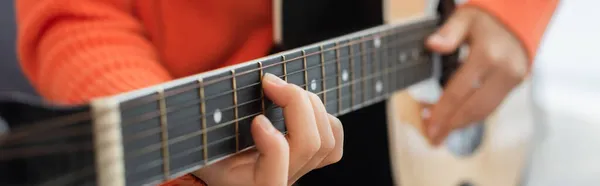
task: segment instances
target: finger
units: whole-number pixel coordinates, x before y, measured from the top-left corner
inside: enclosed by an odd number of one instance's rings
[[[328,115],[329,123],[332,130],[335,142],[335,146],[331,152],[330,151],[329,155],[316,167],[319,168],[339,162],[343,156],[344,134],[343,128],[342,124],[340,120],[334,116],[330,115]]]
[[[460,9],[453,14],[436,33],[433,34],[427,39],[426,44],[431,50],[444,54],[450,53],[455,51],[464,41],[468,35],[471,23],[475,17],[475,11],[470,8],[463,8],[465,9]]]
[[[462,105],[450,119],[445,127],[440,130],[440,135],[434,140],[438,142],[443,141],[452,130],[464,127],[471,123],[483,120],[497,108],[501,104],[504,99],[520,81],[518,78],[512,78],[501,71],[497,70],[492,73],[487,81]]]
[[[429,139],[433,139],[438,135],[441,125],[447,125],[446,123],[454,113],[466,100],[473,92],[473,83],[477,81],[483,81],[488,70],[489,66],[485,63],[479,61],[485,60],[479,51],[474,51],[469,56],[465,64],[459,68],[449,81],[439,101],[431,109],[431,117],[424,121],[426,133]],[[432,143],[434,145],[438,144]]]
[[[289,162],[289,147],[284,136],[271,124],[265,116],[259,115],[254,120],[251,127],[251,131],[255,144],[256,148],[260,154],[256,163],[254,175],[254,180],[258,185],[275,186],[287,185]]]
[[[317,127],[319,134],[321,142],[320,148],[310,161],[303,166],[299,171],[294,174],[290,180],[290,183],[294,183],[296,181],[302,176],[312,170],[316,168],[327,155],[332,151],[335,146],[335,140],[329,120],[328,114],[321,100],[317,95],[313,93],[309,93],[309,98],[312,106],[316,121]]]
[[[292,84],[287,84],[286,82],[275,76],[267,73],[263,79],[264,93],[277,105],[281,106],[283,109],[288,135],[290,150],[290,164],[289,175],[292,175],[305,165],[321,147],[319,132],[316,123],[314,114],[312,110],[312,105],[310,101],[308,92],[297,86]]]

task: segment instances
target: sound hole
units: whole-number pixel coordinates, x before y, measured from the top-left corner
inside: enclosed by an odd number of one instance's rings
[[[450,152],[458,156],[462,157],[466,157],[472,155],[479,147],[482,141],[484,133],[484,126],[483,122],[479,122],[471,125],[469,127],[458,129],[452,132],[448,137],[445,143]]]
[[[462,182],[457,186],[474,186],[471,182],[467,181],[464,181]]]

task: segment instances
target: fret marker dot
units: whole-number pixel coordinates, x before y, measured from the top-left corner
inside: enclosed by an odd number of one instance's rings
[[[382,89],[383,89],[383,85],[381,81],[382,80],[379,80],[376,82],[375,89],[377,93],[381,93]]]
[[[417,49],[413,49],[411,54],[413,59],[418,59],[419,55],[419,50]]]
[[[342,79],[343,81],[347,81],[348,79],[348,74],[347,70],[344,69],[342,72]]]
[[[310,86],[311,90],[315,91],[317,87],[317,84],[315,79],[312,79],[311,81],[311,85]]]
[[[374,40],[374,44],[375,48],[379,48],[381,45],[381,41],[379,37],[376,37]]]
[[[399,56],[399,59],[397,59],[401,62],[405,62],[407,59],[407,55],[405,53],[401,53]]]
[[[213,117],[215,123],[219,123],[220,122],[222,118],[222,114],[220,110],[218,109],[217,108],[214,112]]]

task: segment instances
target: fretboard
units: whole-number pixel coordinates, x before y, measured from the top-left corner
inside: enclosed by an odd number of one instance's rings
[[[251,119],[260,114],[265,114],[280,131],[285,132],[285,121],[282,115],[282,110],[263,95],[261,87],[261,77],[266,73],[271,73],[318,95],[325,105],[328,112],[334,115],[344,114],[386,99],[390,94],[430,77],[433,71],[432,54],[424,48],[424,39],[436,29],[438,19],[428,18],[399,24],[382,26],[289,51],[273,55],[242,64],[209,72],[141,90],[116,96],[123,101],[120,105],[126,179],[127,185],[136,185],[159,182],[176,177],[253,146],[253,142],[250,132]]]

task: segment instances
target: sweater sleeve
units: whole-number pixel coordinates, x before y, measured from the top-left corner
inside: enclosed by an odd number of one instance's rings
[[[144,37],[144,27],[130,13],[131,7],[127,1],[118,0],[17,0],[16,5],[18,29],[17,50],[20,63],[25,75],[44,98],[54,102],[72,104],[84,102],[96,97],[107,96],[168,81],[172,78],[159,62],[157,55],[150,41]]]
[[[533,61],[546,28],[550,21],[559,2],[559,0],[469,0],[462,6],[474,6],[488,12],[497,18],[501,22],[506,25],[509,30],[519,39],[526,50],[527,55],[530,62]]]

